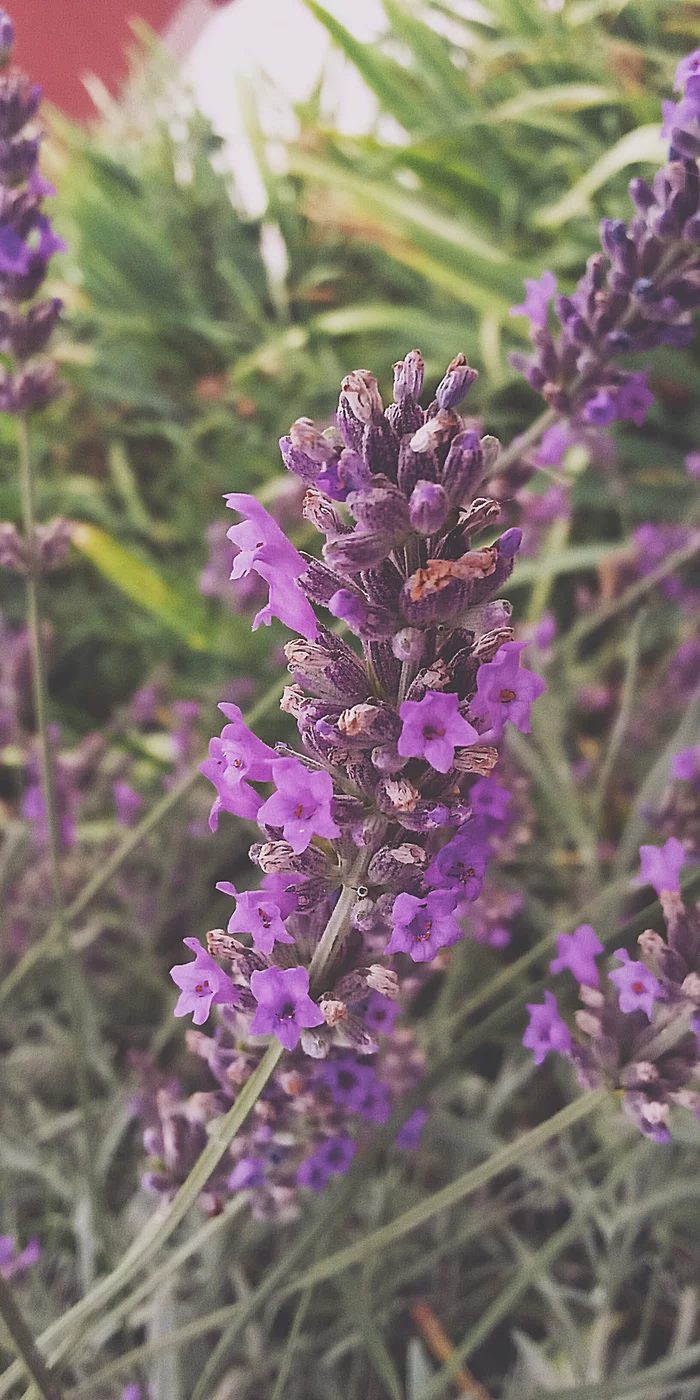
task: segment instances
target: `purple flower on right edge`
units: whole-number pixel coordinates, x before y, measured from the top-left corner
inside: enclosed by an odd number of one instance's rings
[[[501,646],[494,660],[481,666],[478,673],[476,694],[471,703],[470,712],[473,717],[484,719],[490,722],[489,736],[500,737],[506,722],[510,720],[521,732],[530,732],[530,709],[532,702],[546,691],[546,683],[539,675],[520,666],[520,654],[528,642],[511,641]]]

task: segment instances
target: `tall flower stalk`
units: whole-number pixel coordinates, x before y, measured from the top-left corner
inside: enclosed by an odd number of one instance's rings
[[[56,791],[39,596],[41,574],[64,558],[70,544],[70,526],[60,519],[43,526],[37,522],[36,481],[29,430],[29,416],[49,403],[61,390],[54,363],[45,353],[63,304],[56,298],[38,298],[52,255],[66,246],[53,230],[43,207],[45,197],[54,191],[37,169],[41,137],[34,125],[42,90],[10,65],[15,32],[9,16],[0,11],[0,348],[7,362],[0,372],[0,409],[15,416],[23,532],[21,538],[12,525],[2,526],[3,564],[25,575],[34,707],[41,775],[41,806],[49,860],[53,915],[62,947],[66,996],[70,1017],[78,1091],[85,1137],[85,1167],[95,1214],[98,1189],[94,1172],[82,975],[79,963],[72,952],[65,912],[61,863],[62,835]]]

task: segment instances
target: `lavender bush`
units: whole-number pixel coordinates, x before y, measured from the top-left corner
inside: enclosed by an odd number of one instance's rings
[[[601,243],[576,291],[557,299],[558,336],[548,330],[555,279],[546,271],[512,313],[530,317],[533,355],[515,362],[549,408],[505,449],[461,406],[477,374],[458,353],[430,396],[417,349],[394,365],[393,401],[386,407],[369,370],[347,373],[330,426],[299,417],[280,446],[296,488],[276,514],[241,490],[226,496],[237,523],[213,530],[203,592],[231,595],[257,628],[283,624],[291,683],[275,685],[247,714],[231,694],[218,705],[226,724],[197,761],[198,701],[171,698],[166,685],[141,690],[104,733],[69,751],[48,714],[39,584],[66,556],[75,525],[36,523],[34,462],[27,418],[60,391],[47,347],[61,304],[36,300],[57,241],[42,207],[49,190],[38,172],[37,91],[11,68],[12,23],[0,15],[4,68],[0,83],[0,265],[5,323],[4,409],[16,422],[25,528],[2,527],[2,565],[27,581],[27,629],[6,625],[0,674],[5,769],[12,764],[1,866],[9,933],[3,955],[9,1077],[3,1174],[40,1178],[50,1201],[36,1230],[36,1196],[25,1182],[0,1217],[0,1303],[7,1357],[0,1393],[121,1396],[404,1395],[423,1400],[446,1393],[693,1394],[698,1359],[695,1224],[658,1211],[697,1194],[700,926],[698,922],[700,659],[692,565],[700,540],[693,514],[679,529],[648,520],[622,548],[573,546],[567,565],[579,588],[563,600],[553,584],[572,515],[581,444],[599,471],[613,471],[612,422],[641,422],[653,399],[642,367],[621,357],[690,344],[698,271],[700,50],[679,63],[680,100],[663,111],[670,158],[651,186],[635,179],[632,223],[603,220]],[[135,996],[159,1006],[144,1035],[127,1034]],[[216,885],[219,926],[195,937]],[[532,584],[527,618],[501,595]],[[171,967],[172,999],[164,969],[181,942],[193,955]],[[107,1035],[98,1022],[115,995],[119,1010]],[[206,834],[202,773],[215,790]],[[193,1022],[179,1048],[171,1014]],[[624,479],[615,477],[620,518],[625,520]],[[567,1006],[572,974],[584,1009]],[[63,990],[53,987],[54,958],[64,970]],[[245,860],[241,824],[256,835]]]

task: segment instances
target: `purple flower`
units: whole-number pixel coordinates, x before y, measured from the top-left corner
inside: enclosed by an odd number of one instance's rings
[[[302,1028],[314,1028],[324,1023],[324,1018],[318,1007],[309,996],[309,976],[306,968],[298,967],[287,969],[272,967],[251,973],[250,988],[258,1004],[250,1029],[253,1035],[275,1034],[285,1049],[292,1050],[298,1043]]]
[[[700,481],[700,452],[694,452],[687,455],[685,459],[685,464],[687,472],[694,481]]]
[[[675,778],[692,782],[698,775],[700,771],[700,746],[692,748],[686,748],[673,757],[672,773]]]
[[[620,389],[617,402],[617,417],[622,420],[630,419],[638,426],[642,426],[648,409],[654,401],[654,396],[648,388],[646,380],[646,372],[640,372],[629,376]]]
[[[391,1094],[387,1084],[375,1078],[374,1083],[369,1086],[358,1107],[362,1118],[366,1121],[374,1122],[379,1124],[384,1123],[388,1120],[391,1110]]]
[[[388,1034],[392,1033],[395,1019],[401,1012],[402,1008],[398,1003],[378,992],[372,992],[369,997],[367,1007],[363,1016],[364,1023],[368,1030]]]
[[[427,1120],[427,1114],[426,1110],[419,1108],[406,1120],[396,1135],[395,1144],[398,1148],[405,1150],[417,1150],[419,1146],[423,1128]]]
[[[240,708],[234,704],[222,703],[219,707],[231,722],[223,727],[221,738],[212,738],[209,747],[209,758],[199,765],[199,770],[215,785],[217,796],[210,812],[209,824],[214,831],[217,827],[219,811],[224,810],[238,816],[255,820],[262,801],[261,797],[249,783],[271,781],[273,763],[278,761],[277,754],[247,728],[243,720]]]
[[[183,943],[195,953],[195,961],[182,965],[177,965],[170,969],[171,978],[181,990],[174,1012],[175,1016],[180,1017],[192,1013],[194,1025],[202,1025],[207,1020],[212,1005],[237,1005],[240,1000],[239,992],[232,982],[197,939],[185,938]]]
[[[402,952],[409,954],[414,962],[431,962],[439,949],[456,943],[464,935],[453,913],[459,896],[451,890],[436,889],[421,899],[406,893],[399,894],[392,907],[393,930],[392,937],[385,950],[387,954]]]
[[[667,890],[680,892],[679,872],[688,859],[681,841],[674,837],[670,837],[662,848],[650,845],[644,845],[640,847],[641,874],[635,879],[634,883],[643,885],[648,884],[652,885],[658,895]]]
[[[296,1178],[297,1184],[315,1190],[322,1189],[331,1174],[344,1174],[349,1168],[357,1150],[357,1143],[347,1135],[339,1135],[328,1139],[299,1167]]]
[[[572,1044],[569,1030],[560,1015],[556,998],[552,992],[544,991],[545,1003],[528,1004],[527,1009],[530,1014],[530,1023],[523,1036],[523,1045],[533,1051],[536,1066],[542,1064],[548,1052],[553,1050],[565,1054],[570,1054]]]
[[[245,517],[244,521],[228,530],[228,537],[240,551],[234,561],[231,579],[245,577],[253,570],[269,585],[269,600],[267,606],[258,613],[253,622],[253,631],[262,623],[269,625],[274,615],[284,623],[310,640],[318,636],[318,624],[312,607],[302,592],[297,581],[306,570],[307,566],[301,555],[287,539],[279,525],[254,496],[241,493],[230,493],[225,498],[228,507],[237,511]]]
[[[498,783],[494,777],[478,779],[472,786],[469,793],[469,798],[474,816],[480,818],[495,826],[501,826],[507,819],[507,809],[512,799],[512,794]]]
[[[554,615],[550,612],[545,612],[535,629],[534,638],[536,646],[542,651],[547,651],[550,647],[556,636],[557,632],[557,624]]]
[[[287,930],[281,916],[280,909],[275,900],[260,890],[237,892],[234,885],[229,882],[218,882],[216,889],[237,899],[237,906],[228,923],[227,928],[229,934],[246,932],[251,935],[254,947],[266,956],[271,955],[275,942],[293,944],[296,940]]]
[[[120,825],[130,826],[136,814],[143,805],[143,797],[133,789],[126,782],[118,781],[113,784],[113,791],[116,809],[117,821]]]
[[[501,646],[494,660],[480,666],[477,677],[477,692],[471,704],[471,713],[476,717],[490,720],[494,735],[499,737],[507,720],[511,720],[521,732],[530,732],[530,704],[546,690],[546,682],[535,673],[520,667],[520,653],[529,643],[512,641]]]
[[[262,1185],[265,1179],[265,1164],[264,1159],[257,1157],[244,1157],[239,1160],[228,1179],[227,1185],[230,1190],[236,1190],[256,1187]]]
[[[440,773],[447,773],[453,761],[455,746],[479,743],[479,733],[459,714],[459,696],[453,692],[440,692],[428,690],[421,701],[404,701],[400,708],[402,731],[398,741],[398,751],[401,756],[423,758]]]
[[[121,1400],[143,1400],[143,1395],[139,1385],[135,1383],[129,1383],[123,1390],[121,1396]]]
[[[425,875],[427,885],[431,887],[446,888],[454,893],[460,901],[474,901],[480,893],[488,860],[487,834],[484,825],[479,822],[469,822],[442,848],[427,868]]]
[[[606,426],[613,422],[618,415],[618,395],[606,388],[600,388],[585,404],[581,413],[586,422],[597,426]]]
[[[660,991],[660,984],[643,962],[632,960],[625,949],[619,949],[614,951],[614,956],[623,963],[623,967],[609,972],[608,977],[618,988],[620,1010],[624,1013],[631,1013],[641,1008],[651,1021],[654,1002]]]
[[[310,772],[296,757],[280,758],[274,763],[271,775],[277,790],[260,808],[257,815],[259,823],[272,827],[281,827],[285,838],[297,855],[307,849],[314,834],[327,838],[337,838],[342,833],[332,816],[333,784],[330,774],[323,770]]]
[[[359,1111],[361,1103],[376,1080],[376,1071],[372,1066],[360,1064],[350,1056],[342,1059],[325,1061],[319,1068],[318,1077],[329,1088],[333,1102],[351,1112]]]
[[[700,75],[700,49],[696,49],[683,59],[679,63],[676,69],[674,81],[674,91],[681,91],[689,79]]]
[[[32,1236],[22,1252],[17,1252],[16,1243],[14,1237],[10,1235],[0,1235],[0,1276],[7,1280],[13,1279],[38,1262],[41,1252],[38,1238]]]
[[[510,308],[510,316],[527,316],[533,325],[543,328],[547,326],[548,310],[548,305],[556,291],[556,278],[551,271],[545,270],[540,279],[523,279],[526,290],[526,297],[524,303]]]
[[[581,984],[595,987],[599,986],[599,975],[594,958],[604,951],[603,946],[591,925],[585,924],[580,926],[571,934],[562,934],[557,937],[558,956],[550,962],[550,970],[555,973],[569,969]]]

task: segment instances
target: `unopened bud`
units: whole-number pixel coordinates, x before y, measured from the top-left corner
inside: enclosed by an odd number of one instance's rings
[[[410,523],[417,532],[426,536],[436,534],[443,526],[449,513],[449,500],[443,487],[437,483],[420,480],[411,494],[409,509]]]
[[[424,362],[420,351],[416,349],[408,353],[404,359],[394,364],[394,399],[397,404],[401,403],[407,398],[418,399],[422,393],[424,373]]]
[[[456,407],[462,400],[468,389],[478,376],[477,371],[469,367],[466,361],[466,357],[460,352],[451,362],[443,379],[438,386],[436,392],[436,400],[440,410],[446,410]]]
[[[348,1009],[346,1003],[340,1000],[331,998],[320,1001],[319,1008],[327,1025],[331,1028],[346,1020],[348,1016]]]
[[[397,973],[378,964],[374,964],[368,969],[367,984],[370,989],[392,1000],[397,1000],[399,995],[399,983]]]

